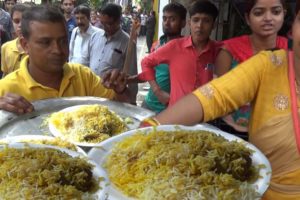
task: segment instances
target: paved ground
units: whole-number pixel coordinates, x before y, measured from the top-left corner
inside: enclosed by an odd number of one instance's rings
[[[138,67],[138,73],[142,72],[141,71],[141,61],[143,58],[144,57],[148,55],[146,52],[147,51],[146,38],[145,36],[141,36],[143,37],[138,37],[137,44],[137,49]],[[139,84],[139,90],[137,96],[137,105],[140,106],[145,96],[146,95],[149,88],[149,84],[146,82],[147,83],[143,83]]]

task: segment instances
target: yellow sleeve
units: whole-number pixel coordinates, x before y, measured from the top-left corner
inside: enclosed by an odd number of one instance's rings
[[[82,78],[86,80],[83,80],[88,84],[87,89],[88,87],[88,92],[87,92],[89,96],[93,96],[105,98],[109,99],[113,99],[115,96],[116,95],[114,91],[110,89],[105,88],[101,82],[101,78],[91,71],[89,68],[85,67],[85,73],[83,73]]]
[[[7,74],[8,73],[8,69],[7,65],[5,61],[6,61],[6,57],[7,47],[6,49],[7,45],[5,43],[3,46],[2,44],[1,51],[1,71]]]
[[[96,75],[95,75],[98,80],[95,81],[93,85],[94,85],[93,93],[92,96],[94,96],[110,99],[110,100],[114,99],[116,95],[114,91],[111,89],[109,89],[105,88],[101,82],[101,78]]]
[[[268,63],[269,52],[262,52],[251,58],[224,75],[199,88],[192,93],[198,98],[202,105],[204,114],[204,121],[208,121],[225,115],[252,101],[255,97],[261,82],[265,70],[266,70]]]

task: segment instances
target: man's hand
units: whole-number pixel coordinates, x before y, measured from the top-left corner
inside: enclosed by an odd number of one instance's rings
[[[127,78],[128,83],[142,83],[146,81],[144,81],[139,79],[138,76],[139,75],[132,75]]]
[[[154,91],[154,93],[155,95],[162,104],[167,105],[169,103],[170,97],[169,93],[168,93],[164,91],[159,89],[159,90]]]
[[[119,94],[124,92],[126,90],[127,86],[127,79],[128,75],[117,69],[113,69],[111,70],[106,72],[103,77],[102,80],[102,84],[107,88],[112,89],[117,93]]]
[[[18,114],[23,114],[28,113],[33,111],[34,109],[33,105],[23,97],[19,95],[11,93],[8,93],[2,97],[0,97],[0,109],[3,110],[10,112],[12,112]]]

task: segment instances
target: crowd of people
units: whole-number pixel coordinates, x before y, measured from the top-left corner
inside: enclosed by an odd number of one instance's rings
[[[43,99],[76,96],[95,96],[135,104],[138,83],[148,81],[151,87],[142,106],[157,113],[157,115],[144,121],[141,126],[165,124],[177,124],[192,125],[202,122],[208,122],[227,132],[240,136],[257,146],[270,160],[273,172],[270,187],[264,196],[265,200],[293,200],[300,199],[300,122],[299,118],[300,92],[300,11],[296,10],[291,32],[293,43],[292,50],[288,48],[288,38],[277,35],[283,24],[286,11],[285,0],[248,0],[244,12],[246,21],[252,34],[235,37],[224,41],[216,41],[210,38],[219,14],[218,8],[210,0],[196,0],[187,8],[177,2],[169,3],[163,8],[162,19],[163,35],[153,43],[156,20],[155,12],[132,13],[126,8],[122,15],[122,7],[111,2],[96,10],[84,5],[74,6],[73,0],[62,0],[60,9],[49,6],[37,6],[18,4],[14,1],[6,0],[4,9],[0,10],[1,38],[1,70],[4,76],[0,81],[0,109],[19,114],[29,113],[35,110],[31,102]],[[150,54],[144,57],[141,63],[143,71],[137,75],[137,59],[136,40],[131,35],[146,35],[147,47]],[[139,21],[141,26],[139,33],[132,34],[130,30],[133,25],[133,20]],[[186,36],[180,34],[187,23],[190,29],[190,35]],[[130,65],[129,70],[124,70],[124,64],[128,60]]]

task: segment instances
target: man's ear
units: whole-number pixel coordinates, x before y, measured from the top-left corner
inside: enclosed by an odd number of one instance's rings
[[[27,38],[26,40],[23,36],[20,38],[20,42],[21,46],[25,52],[27,55],[28,53],[28,43]]]

